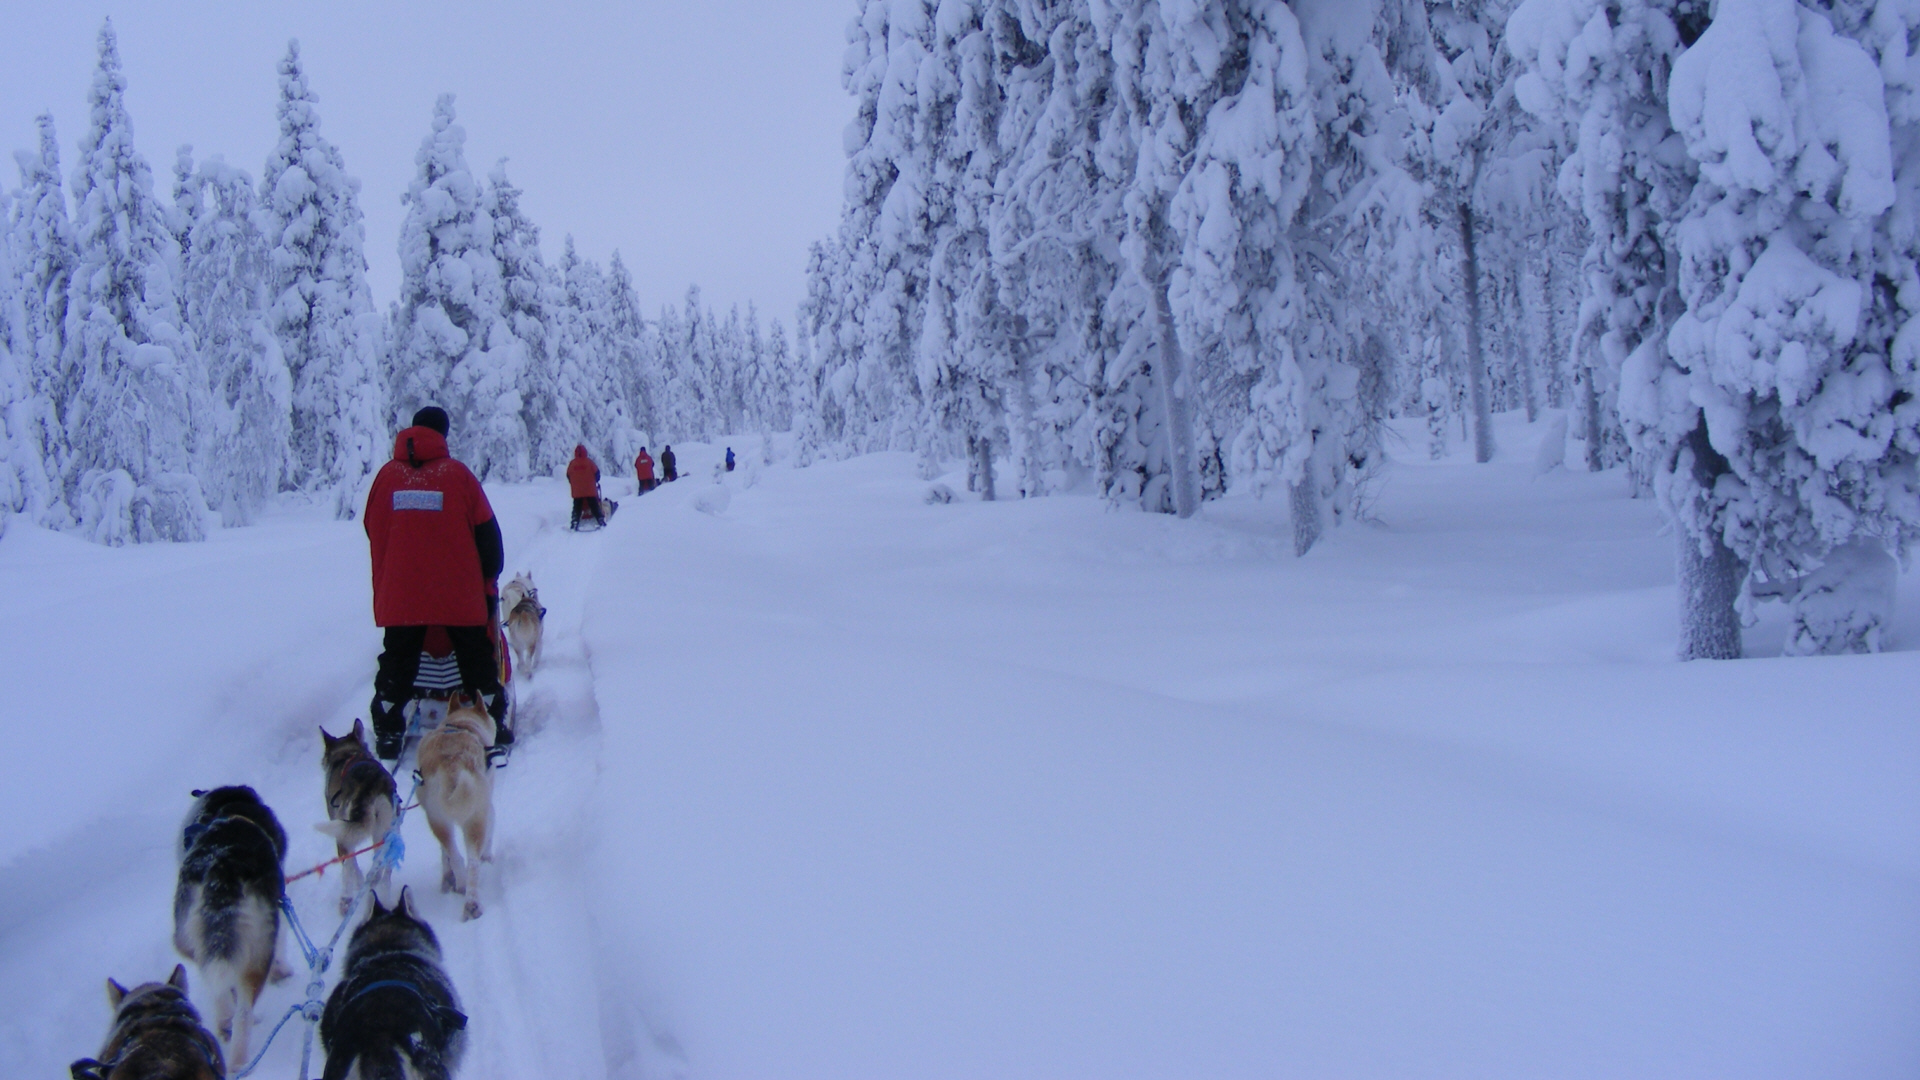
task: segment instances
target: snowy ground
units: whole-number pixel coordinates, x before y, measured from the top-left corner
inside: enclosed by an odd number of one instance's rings
[[[1342,526],[1304,560],[1290,556],[1282,507],[1234,498],[1187,522],[1109,510],[1091,497],[927,506],[904,455],[734,477],[724,511],[699,511],[716,447],[677,447],[690,478],[623,505],[604,534],[569,535],[558,482],[494,490],[513,569],[532,568],[549,611],[547,664],[521,687],[527,740],[497,789],[504,830],[487,915],[467,925],[438,890],[435,844],[416,814],[400,879],[420,893],[474,1021],[465,1077],[1898,1077],[1920,1069],[1920,655],[1675,664],[1671,543],[1617,475],[1530,474],[1537,431],[1509,418],[1493,465],[1410,460],[1394,469],[1371,524]],[[0,640],[13,771],[0,797],[0,1076],[52,1076],[97,1047],[108,1019],[101,981],[157,978],[170,968],[171,842],[193,786],[252,782],[289,824],[292,869],[325,858],[316,730],[363,714],[374,653],[359,528],[292,509],[206,544],[111,550],[20,527],[0,541]],[[332,875],[293,886],[307,921],[331,929]],[[1904,577],[1897,649],[1920,647],[1920,580]],[[293,1074],[299,1044],[284,1034],[258,1076]],[[274,1021],[299,992],[299,978],[269,990],[257,1012]],[[1749,635],[1755,656],[1779,651],[1778,612]]]

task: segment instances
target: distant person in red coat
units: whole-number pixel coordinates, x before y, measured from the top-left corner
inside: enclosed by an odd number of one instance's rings
[[[635,465],[638,482],[638,489],[640,493],[645,493],[653,489],[657,484],[654,473],[654,461],[646,449],[642,446],[635,461]]]
[[[442,626],[450,638],[464,690],[482,695],[498,726],[497,746],[510,745],[513,735],[504,723],[506,701],[488,628],[497,608],[497,581],[505,562],[500,529],[479,481],[467,467],[450,457],[445,437],[450,425],[443,409],[427,406],[414,415],[413,425],[397,433],[392,459],[376,475],[362,519],[370,545],[375,622],[385,630],[371,711],[378,757],[397,759],[405,729],[401,711],[410,698],[428,628]]]
[[[599,526],[604,527],[606,523],[600,503],[599,487],[600,471],[583,445],[577,445],[574,457],[567,467],[566,472],[573,501],[570,527],[577,530],[584,512],[590,512]]]

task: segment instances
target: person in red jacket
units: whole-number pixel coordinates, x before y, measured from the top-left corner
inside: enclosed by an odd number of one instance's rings
[[[639,493],[645,493],[653,489],[657,484],[654,474],[654,460],[643,446],[639,451],[635,464],[638,481],[638,489]]]
[[[584,512],[590,512],[599,526],[604,527],[606,523],[600,503],[599,486],[600,473],[597,465],[588,454],[584,445],[577,445],[574,457],[567,466],[566,473],[573,501],[570,528],[577,530]]]
[[[375,623],[385,631],[371,710],[378,757],[397,759],[404,734],[403,706],[411,697],[428,628],[443,626],[452,644],[464,691],[480,693],[498,725],[496,747],[510,746],[514,737],[503,721],[506,703],[489,629],[497,611],[497,580],[505,564],[500,529],[479,481],[467,467],[450,457],[445,437],[450,424],[444,410],[427,406],[414,415],[413,425],[396,434],[393,457],[376,475],[362,519],[370,544]]]

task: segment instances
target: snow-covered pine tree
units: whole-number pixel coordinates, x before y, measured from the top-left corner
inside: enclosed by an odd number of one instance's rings
[[[1674,232],[1682,313],[1664,343],[1650,342],[1629,356],[1622,373],[1621,405],[1636,444],[1654,456],[1658,489],[1679,527],[1689,600],[1687,639],[1731,622],[1732,599],[1749,573],[1795,597],[1789,653],[1878,650],[1892,605],[1893,556],[1920,532],[1920,483],[1913,472],[1920,441],[1916,348],[1907,334],[1920,287],[1910,248],[1889,259],[1887,216],[1898,198],[1886,90],[1877,57],[1835,30],[1826,16],[1787,0],[1719,0],[1710,25],[1673,64],[1669,106],[1672,123],[1699,169],[1700,180]],[[1723,650],[1738,656],[1737,636]]]
[[[9,436],[21,486],[19,510],[33,520],[58,528],[70,520],[60,479],[69,456],[59,408],[77,389],[77,370],[67,367],[64,351],[66,305],[75,255],[52,115],[42,113],[37,119],[38,151],[16,153],[22,185],[11,201],[9,227],[9,269],[17,283],[13,291],[18,305],[12,336],[11,359],[19,391],[9,403]]]
[[[927,0],[863,0],[860,13],[850,22],[843,82],[860,104],[844,136],[848,154],[847,199],[836,241],[834,301],[837,317],[823,322],[812,349],[826,376],[819,387],[822,408],[830,408],[833,420],[821,427],[840,453],[915,447],[921,413],[912,362],[926,293],[926,260],[930,247],[925,228],[924,177],[918,172],[919,80],[933,32],[934,5]]]
[[[1619,371],[1626,358],[1650,338],[1663,337],[1680,304],[1669,282],[1670,251],[1665,235],[1691,193],[1695,171],[1691,161],[1671,151],[1678,146],[1667,112],[1667,78],[1676,57],[1706,26],[1708,0],[1523,0],[1509,19],[1503,43],[1521,70],[1513,84],[1516,103],[1560,132],[1568,153],[1557,183],[1563,199],[1580,209],[1586,221],[1589,245],[1581,271],[1585,284],[1573,335],[1580,366],[1583,424],[1591,468],[1628,462],[1638,487],[1641,464],[1629,458],[1618,411]]]
[[[404,279],[386,364],[395,424],[404,424],[418,408],[435,403],[449,412],[456,453],[480,476],[525,476],[529,452],[519,390],[525,356],[510,346],[494,351],[492,336],[501,325],[502,285],[483,189],[464,160],[465,131],[456,121],[453,95],[438,98],[431,130],[417,154],[418,171],[403,199],[407,207],[398,242]]]
[[[498,357],[495,377],[503,381],[486,398],[494,403],[494,413],[485,421],[502,430],[504,440],[519,439],[524,449],[497,455],[493,472],[495,478],[512,481],[549,472],[531,455],[542,442],[541,426],[562,414],[554,399],[555,383],[546,327],[545,296],[548,274],[539,248],[539,231],[519,207],[520,191],[507,177],[504,158],[490,173],[484,202],[491,221],[493,252],[501,280],[500,322],[493,328],[489,351]],[[516,399],[520,407],[518,432],[504,412]]]
[[[266,500],[276,492],[287,469],[291,424],[292,383],[277,339],[269,328],[269,244],[259,225],[272,217],[258,213],[251,177],[215,158],[187,171],[175,190],[180,226],[186,239],[180,290],[185,321],[199,347],[209,379],[210,404],[201,438],[206,452],[201,476],[207,495],[229,526],[249,523]],[[190,152],[183,147],[179,161],[186,166]]]
[[[628,406],[628,418],[637,442],[630,449],[619,452],[630,461],[644,443],[645,435],[655,426],[652,403],[662,394],[657,374],[648,358],[648,339],[652,331],[646,324],[631,274],[616,249],[611,256],[607,276],[607,320],[612,352],[611,361],[615,366],[622,395]]]
[[[76,264],[70,281],[65,328],[65,365],[73,373],[71,397],[61,404],[69,455],[62,477],[66,498],[89,538],[105,543],[203,539],[217,523],[195,474],[203,453],[198,439],[207,402],[205,371],[190,336],[182,331],[176,288],[179,254],[147,162],[134,147],[115,35],[108,21],[98,38],[98,65],[89,95],[91,122],[72,176]]]
[[[267,271],[268,319],[291,377],[293,389],[289,462],[283,483],[298,490],[333,491],[336,511],[342,518],[357,514],[356,496],[365,478],[386,458],[390,431],[383,357],[384,333],[368,284],[358,180],[347,175],[342,155],[321,133],[317,102],[304,73],[297,40],[289,42],[286,56],[279,62],[278,143],[267,159],[259,190],[269,251]]]

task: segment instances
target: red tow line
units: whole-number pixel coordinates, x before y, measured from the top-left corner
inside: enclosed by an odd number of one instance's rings
[[[288,884],[308,876],[322,873],[329,867],[375,850],[383,846],[385,838],[362,849],[335,857],[308,869],[287,877],[283,880]],[[415,808],[419,804],[415,803],[404,808],[402,812]]]

